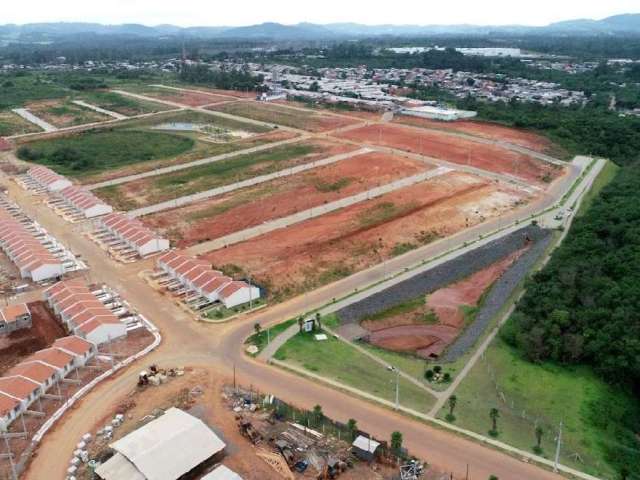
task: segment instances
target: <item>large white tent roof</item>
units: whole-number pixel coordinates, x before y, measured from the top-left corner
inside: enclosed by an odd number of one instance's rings
[[[106,480],[137,480],[141,478],[147,480],[175,480],[225,448],[225,443],[206,425],[200,420],[177,408],[171,408],[158,418],[110,445],[118,453],[135,467],[136,474],[132,473],[122,476],[128,469],[123,465],[122,458],[116,455],[97,469],[97,473]],[[118,477],[110,476],[116,470],[120,471]],[[143,477],[136,476],[139,472]],[[113,461],[115,465],[108,465]]]

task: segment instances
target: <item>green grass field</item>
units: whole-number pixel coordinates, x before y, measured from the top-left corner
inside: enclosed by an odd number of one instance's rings
[[[495,407],[501,412],[498,422],[499,440],[531,452],[536,443],[534,431],[537,422],[544,430],[542,444],[543,456],[553,458],[555,447],[554,439],[561,420],[564,424],[561,457],[563,463],[592,474],[609,478],[618,478],[610,465],[610,454],[617,449],[621,435],[633,435],[626,427],[624,421],[627,412],[633,410],[633,397],[611,387],[595,376],[589,369],[580,367],[564,367],[551,364],[533,364],[522,359],[518,353],[498,338],[486,352],[485,359],[478,362],[455,392],[458,400],[454,413],[456,417],[455,424],[485,435],[491,427],[489,410]],[[438,416],[444,419],[449,408],[445,406]]]
[[[87,176],[133,163],[177,156],[192,149],[195,143],[193,139],[183,136],[158,132],[112,129],[85,132],[69,136],[33,142],[20,148],[17,153],[20,158],[48,166],[59,173],[76,177]]]
[[[28,102],[38,100],[61,98],[65,97],[68,93],[67,89],[60,85],[51,81],[47,75],[35,74],[25,74],[23,75],[9,75],[0,79],[0,110],[23,107]]]
[[[330,336],[327,341],[316,341],[311,333],[299,333],[282,346],[276,353],[275,358],[305,369],[310,372],[341,383],[386,400],[394,402],[395,398],[395,388],[396,374],[388,370],[351,346]],[[399,383],[400,399],[401,405],[426,413],[436,400],[430,394],[412,383],[401,378]]]
[[[299,158],[317,151],[317,146],[302,143],[286,145],[253,154],[244,155],[191,168],[152,178],[136,183],[136,188],[133,192],[126,184],[113,188],[96,190],[98,195],[115,206],[132,208],[151,204],[233,183],[257,176],[271,173],[292,165]],[[141,188],[144,195],[140,195]]]
[[[255,333],[246,339],[245,345],[254,345],[258,348],[258,352],[254,356],[259,354],[267,345],[268,340],[272,341],[283,332],[296,323],[296,319],[290,319],[269,328],[269,332],[267,334],[267,329],[263,329],[260,333]]]
[[[144,101],[124,96],[117,93],[103,90],[97,90],[78,95],[75,99],[84,101],[95,106],[127,116],[131,116],[168,110],[171,108],[163,104]]]
[[[255,133],[262,133],[269,129],[196,112],[180,112],[163,114],[139,120],[125,121],[114,127],[86,131],[46,140],[37,140],[25,144],[18,152],[19,158],[48,166],[61,174],[75,177],[84,181],[98,181],[103,178],[94,178],[105,172],[113,172],[118,177],[118,169],[126,168],[125,174],[135,173],[169,164],[186,162],[260,145],[272,141],[258,136],[239,141],[224,143],[212,143],[199,140],[196,134],[189,132],[152,129],[153,126],[168,123],[200,123],[217,127],[233,129],[241,129]]]
[[[611,161],[607,161],[604,167],[594,181],[591,188],[584,196],[581,204],[576,216],[581,216],[586,212],[592,203],[598,196],[603,188],[612,181],[620,169],[621,168]]]
[[[0,111],[0,136],[7,136],[39,132],[42,130],[35,125],[23,119],[18,115],[10,111]]]

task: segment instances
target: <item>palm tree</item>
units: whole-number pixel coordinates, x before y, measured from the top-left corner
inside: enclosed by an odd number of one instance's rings
[[[321,322],[321,314],[318,312],[316,312],[315,316],[315,320],[317,327],[318,330],[320,330],[322,329]]]
[[[262,329],[262,328],[260,324],[261,323],[256,322],[254,325],[254,330],[257,336],[258,335],[261,333]]]
[[[457,396],[455,395],[451,395],[448,400],[449,410],[449,414],[452,418],[453,417],[455,406],[456,408],[457,400]]]
[[[299,332],[301,333],[303,328],[304,321],[302,316],[299,316],[297,320],[299,328]]]
[[[500,416],[499,410],[496,408],[491,408],[489,415],[492,421],[492,429],[490,433],[497,434],[497,421]]]

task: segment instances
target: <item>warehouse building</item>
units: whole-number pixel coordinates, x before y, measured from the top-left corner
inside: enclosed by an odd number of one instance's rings
[[[66,207],[78,216],[85,219],[93,218],[108,214],[113,212],[113,208],[101,200],[89,191],[79,187],[73,186],[68,186],[58,192],[59,197]]]
[[[156,253],[165,251],[169,249],[169,241],[159,236],[136,219],[132,219],[123,214],[114,212],[98,219],[98,226],[109,234],[114,238],[109,244],[112,248],[118,249],[122,255],[124,250],[128,250],[143,258]]]
[[[226,445],[206,424],[197,418],[179,409],[172,407],[159,417],[109,445],[116,452],[113,456],[95,470],[99,478],[106,480],[122,480],[126,479],[145,480],[165,480],[181,478],[206,461],[214,459],[222,454]]]
[[[27,185],[31,185],[50,192],[57,192],[72,185],[72,182],[65,177],[58,174],[49,168],[42,166],[36,166],[29,169],[26,175]]]
[[[429,119],[444,121],[453,121],[461,119],[468,119],[476,116],[478,112],[438,107],[434,106],[426,105],[412,108],[405,108],[401,109],[400,113],[406,115]]]

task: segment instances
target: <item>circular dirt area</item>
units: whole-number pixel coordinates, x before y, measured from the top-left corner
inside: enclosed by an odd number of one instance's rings
[[[427,358],[432,354],[439,354],[445,346],[453,340],[458,333],[458,329],[442,325],[412,325],[394,327],[373,332],[369,337],[369,342],[379,347],[394,351],[403,352],[414,352],[419,356]]]

